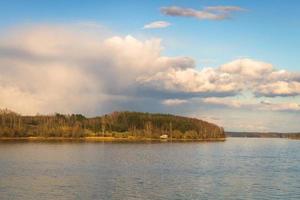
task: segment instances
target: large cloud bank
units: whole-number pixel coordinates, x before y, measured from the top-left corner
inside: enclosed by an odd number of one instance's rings
[[[0,107],[6,107],[25,114],[60,112],[75,112],[92,113],[110,110],[114,110],[114,105],[120,102],[128,102],[139,101],[139,105],[147,106],[150,98],[153,102],[160,102],[161,106],[168,106],[186,104],[190,98],[196,97],[205,98],[233,97],[246,92],[250,93],[257,97],[284,97],[300,95],[300,74],[276,69],[272,64],[250,59],[238,59],[217,68],[211,68],[197,69],[193,59],[185,56],[167,57],[162,55],[162,47],[160,39],[139,40],[131,36],[109,36],[100,30],[82,31],[82,27],[73,26],[41,25],[13,29],[0,38]],[[216,104],[217,100],[210,99],[202,102]],[[297,104],[289,104],[290,107],[299,110]],[[274,105],[268,104],[271,109],[275,110]],[[279,105],[283,107],[287,105]]]
[[[278,96],[295,96],[300,95],[300,74],[290,72],[283,70],[276,70],[271,64],[259,61],[248,59],[239,59],[223,65],[218,68],[205,68],[200,71],[190,66],[190,67],[177,69],[172,67],[164,71],[160,71],[151,76],[146,76],[139,79],[140,83],[155,90],[160,90],[164,92],[183,93],[196,96],[234,96],[240,93],[248,91],[257,96],[275,97]]]

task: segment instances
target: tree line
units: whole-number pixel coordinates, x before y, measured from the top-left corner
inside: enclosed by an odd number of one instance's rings
[[[261,138],[285,138],[296,139],[300,139],[300,133],[287,133],[269,132],[226,132],[226,135],[229,137],[244,137]]]
[[[97,117],[88,118],[80,114],[74,114],[66,115],[57,113],[52,115],[46,115],[24,116],[5,109],[6,110],[0,110],[0,137],[72,137],[77,138],[81,137],[94,136],[124,138],[132,137],[133,138],[158,138],[162,135],[168,135],[169,138],[174,139],[205,139],[224,138],[225,136],[223,128],[211,123],[206,122],[198,119],[171,115],[169,114],[156,114],[136,112],[113,112],[113,113]]]

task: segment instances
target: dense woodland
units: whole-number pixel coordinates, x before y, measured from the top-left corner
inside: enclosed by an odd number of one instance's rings
[[[100,117],[88,118],[80,114],[63,115],[62,114],[27,116],[22,116],[14,112],[7,110],[0,110],[0,137],[73,137],[77,138],[80,137],[97,136],[123,138],[158,138],[165,133],[170,139],[212,139],[225,138],[225,134],[223,128],[217,126],[211,123],[196,119],[165,114],[156,114],[133,112],[115,112]]]

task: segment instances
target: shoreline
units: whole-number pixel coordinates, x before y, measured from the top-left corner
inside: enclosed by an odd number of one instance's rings
[[[218,138],[198,139],[164,139],[144,138],[126,138],[106,137],[100,137],[94,136],[92,137],[83,137],[79,138],[69,137],[0,137],[0,142],[11,141],[37,142],[89,142],[139,142],[168,142],[166,143],[173,142],[222,142],[226,141],[226,138]]]
[[[244,136],[246,137],[236,136],[228,136],[225,138],[246,138],[253,139],[251,138],[256,139],[283,139],[296,140],[300,140],[300,138],[298,137],[250,137]]]

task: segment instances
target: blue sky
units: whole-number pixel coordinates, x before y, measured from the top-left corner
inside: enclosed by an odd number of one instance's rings
[[[300,130],[300,125],[293,120],[300,117],[300,20],[300,0],[266,0],[260,1],[238,0],[129,0],[123,1],[111,0],[106,2],[93,0],[82,1],[78,0],[11,0],[0,2],[0,108],[4,107],[26,114],[64,112],[79,112],[89,115],[97,115],[116,110],[130,110],[156,112],[165,112],[202,118],[224,126],[226,130],[243,131],[273,131],[294,132]],[[164,23],[160,28],[143,28],[154,22]]]

